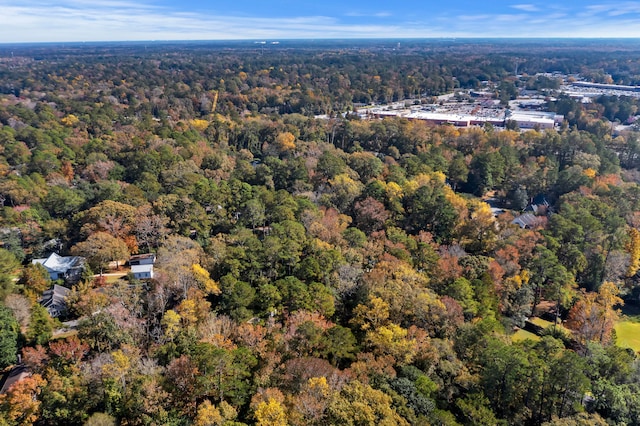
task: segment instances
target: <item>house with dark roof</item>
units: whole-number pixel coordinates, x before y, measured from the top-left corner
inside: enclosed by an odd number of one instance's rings
[[[549,202],[544,195],[538,195],[534,197],[524,210],[525,213],[532,213],[535,215],[543,215],[548,213],[551,206]]]
[[[151,264],[152,265],[155,263],[156,257],[155,253],[146,253],[148,254],[144,254],[134,255],[129,258],[129,263],[131,266],[138,265],[147,265]]]
[[[67,311],[67,307],[65,299],[71,290],[61,285],[55,285],[50,289],[45,291],[39,301],[40,304],[47,309],[51,317],[55,318],[64,315]]]
[[[36,259],[32,260],[32,264],[40,264],[45,267],[50,276],[51,280],[62,279],[66,281],[76,281],[80,278],[85,266],[85,258],[78,256],[60,256],[55,252],[50,254],[47,258]]]
[[[8,392],[12,385],[19,382],[27,377],[31,375],[27,368],[23,363],[14,367],[8,372],[4,376],[0,376],[0,394],[5,394]]]

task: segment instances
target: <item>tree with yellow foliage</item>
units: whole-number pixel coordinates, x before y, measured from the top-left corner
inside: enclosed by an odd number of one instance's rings
[[[212,404],[209,400],[206,400],[198,406],[197,410],[197,414],[194,420],[194,426],[219,426],[223,425],[224,421],[219,409]]]
[[[255,411],[256,425],[259,426],[287,426],[288,424],[285,410],[282,404],[273,398],[266,401],[261,402],[257,407]]]
[[[167,310],[164,314],[161,323],[164,329],[164,335],[166,340],[172,341],[176,336],[180,330],[180,323],[182,318],[176,311],[172,310]]]
[[[189,123],[192,127],[201,132],[202,132],[209,126],[209,122],[207,120],[201,119],[193,119],[189,121]]]
[[[279,134],[276,138],[276,142],[278,149],[282,152],[286,152],[295,150],[296,146],[295,141],[295,137],[292,133],[288,132],[284,132]]]
[[[352,179],[348,174],[344,173],[335,176],[334,178],[329,180],[331,199],[334,204],[339,211],[344,212],[351,206],[355,199],[359,196],[363,189],[363,185],[360,181]]]
[[[138,376],[137,366],[140,359],[140,352],[137,347],[125,344],[122,348],[111,352],[111,361],[102,366],[102,379],[105,392],[105,405],[113,407],[120,407],[123,402],[135,391],[135,386],[128,385],[135,383]]]
[[[192,271],[196,280],[200,285],[200,289],[207,294],[220,294],[220,289],[217,283],[210,277],[210,273],[204,268],[198,264],[192,264]]]
[[[374,296],[370,296],[367,304],[358,304],[354,310],[354,316],[351,323],[360,327],[360,329],[365,331],[376,328],[388,323],[389,315],[389,304],[379,297]]]
[[[381,355],[389,355],[393,357],[398,364],[407,364],[411,363],[415,356],[417,351],[417,345],[416,340],[407,337],[408,331],[396,324],[391,323],[389,324],[367,332],[366,336],[366,340],[376,354]]]
[[[72,127],[79,123],[79,118],[73,114],[69,114],[61,119],[61,121],[65,126]]]
[[[392,404],[393,402],[391,397],[379,390],[372,388],[369,384],[364,384],[357,380],[354,380],[343,387],[341,391],[335,394],[331,400],[328,411],[330,420],[329,424],[336,424],[348,426],[393,426],[405,426],[409,424],[395,411]]]
[[[583,172],[584,175],[591,179],[593,179],[596,177],[597,173],[597,172],[595,169],[591,168],[586,168]]]
[[[210,304],[204,297],[204,293],[197,289],[191,288],[193,289],[189,289],[187,298],[181,301],[179,305],[176,307],[176,311],[182,320],[183,324],[187,327],[194,326],[200,323],[206,319],[210,310]]]
[[[627,251],[630,255],[630,262],[626,273],[628,277],[632,277],[636,275],[636,274],[640,268],[640,232],[635,228],[631,228],[629,232],[629,240],[625,247]]]
[[[498,229],[496,225],[496,222],[490,207],[487,203],[473,199],[468,201],[469,213],[461,229],[461,238],[465,248],[469,251],[475,253],[487,253],[492,250],[496,242]]]

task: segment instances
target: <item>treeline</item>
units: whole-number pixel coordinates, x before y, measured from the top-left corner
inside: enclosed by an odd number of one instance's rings
[[[399,119],[362,121],[348,114],[316,119],[307,114],[342,110],[358,101],[401,99],[417,91],[438,94],[460,85],[449,63],[468,60],[455,53],[426,53],[407,45],[407,52],[382,49],[273,50],[255,58],[256,49],[207,52],[203,49],[114,55],[97,52],[10,62],[0,78],[0,86],[14,88],[0,102],[1,179],[0,320],[0,367],[10,367],[20,357],[32,374],[0,397],[0,424],[119,424],[277,425],[640,424],[638,361],[633,351],[617,347],[614,326],[623,300],[637,301],[640,260],[640,196],[637,135],[593,131],[603,122],[593,110],[583,109],[584,126],[565,125],[560,131],[498,131],[490,127],[463,130]],[[77,329],[65,333],[36,301],[51,284],[46,271],[30,262],[53,251],[84,256],[96,275],[135,253],[157,253],[153,280],[106,280],[87,271],[67,297],[68,319],[79,319]],[[537,341],[512,342],[513,330],[542,309],[561,322]],[[465,72],[500,79],[511,59],[506,53]],[[535,219],[525,230],[511,221],[529,206]],[[486,201],[507,211],[500,215]]]

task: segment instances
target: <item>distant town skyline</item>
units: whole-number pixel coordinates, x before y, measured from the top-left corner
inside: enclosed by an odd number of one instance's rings
[[[466,1],[449,2],[423,1],[385,2],[377,0],[363,1],[359,0],[345,1],[327,0],[320,2],[294,1],[210,1],[198,0],[187,2],[171,0],[150,1],[138,0],[63,0],[55,2],[44,0],[0,0],[0,43],[39,42],[166,40],[304,39],[357,38],[517,37],[618,38],[640,38],[640,1],[573,1],[555,2],[532,1],[524,2],[503,0],[490,2]]]

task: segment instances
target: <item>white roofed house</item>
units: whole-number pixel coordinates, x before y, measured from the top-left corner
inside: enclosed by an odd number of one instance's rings
[[[66,281],[77,281],[80,277],[84,269],[85,263],[85,258],[78,256],[60,256],[55,253],[51,253],[47,258],[35,259],[31,261],[34,264],[38,263],[44,266],[50,276],[51,280],[62,279]]]
[[[155,254],[149,253],[150,254],[145,254],[130,256],[129,263],[131,267],[131,272],[135,279],[150,279],[154,277],[154,273],[153,269],[156,258]]]
[[[67,311],[67,307],[65,299],[71,290],[61,285],[55,285],[50,289],[45,291],[39,301],[42,306],[46,308],[51,317],[55,318],[64,315]]]

